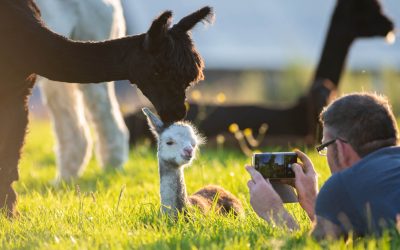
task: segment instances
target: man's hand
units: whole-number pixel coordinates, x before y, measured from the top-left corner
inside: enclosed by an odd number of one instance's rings
[[[250,203],[257,214],[259,216],[268,222],[273,222],[277,224],[282,224],[286,226],[291,229],[295,229],[298,227],[297,224],[292,217],[285,209],[283,206],[283,202],[270,183],[269,180],[265,180],[262,175],[251,166],[246,166],[246,170],[250,173],[252,179],[247,182],[250,193]]]
[[[308,215],[311,221],[315,221],[315,211],[314,213],[316,199],[318,192],[318,177],[313,165],[313,164],[309,158],[306,154],[298,150],[295,151],[302,163],[296,163],[292,164],[292,168],[295,173],[295,183],[294,183],[298,196],[299,203]]]

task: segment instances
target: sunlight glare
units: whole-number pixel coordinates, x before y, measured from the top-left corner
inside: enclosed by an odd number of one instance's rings
[[[390,45],[395,43],[396,37],[395,32],[393,31],[391,31],[386,35],[385,39],[386,43],[390,44]]]

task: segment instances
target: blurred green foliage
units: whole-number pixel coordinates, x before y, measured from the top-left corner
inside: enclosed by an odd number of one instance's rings
[[[311,85],[314,72],[312,68],[305,67],[299,64],[293,63],[284,69],[279,71],[270,70],[220,71],[212,71],[206,72],[206,80],[189,91],[189,99],[192,99],[190,93],[194,91],[198,91],[202,92],[201,99],[196,101],[208,103],[216,103],[216,96],[220,93],[224,93],[226,97],[225,103],[239,103],[273,105],[289,105],[293,103],[302,95],[306,93]],[[400,98],[397,98],[397,94],[400,93],[400,71],[392,68],[382,68],[384,69],[374,71],[368,70],[346,70],[342,76],[339,87],[339,95],[344,93],[364,91],[373,91],[388,96],[392,104],[396,114],[400,115]]]

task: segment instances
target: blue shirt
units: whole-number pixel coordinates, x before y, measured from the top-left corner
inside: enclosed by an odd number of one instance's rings
[[[353,231],[356,235],[375,234],[380,234],[383,228],[393,224],[396,218],[396,214],[400,214],[400,147],[387,147],[378,150],[368,155],[351,167],[335,174],[331,176],[323,186],[318,195],[315,209],[316,215],[324,218],[341,227],[344,232]]]

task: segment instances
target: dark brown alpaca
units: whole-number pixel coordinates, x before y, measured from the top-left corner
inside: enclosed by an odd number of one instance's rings
[[[165,122],[170,122],[181,119],[185,116],[186,112],[184,104],[186,87],[203,79],[203,62],[192,41],[188,31],[198,22],[205,21],[212,16],[210,7],[206,7],[184,18],[170,29],[172,12],[168,10],[154,20],[148,32],[140,35],[102,42],[77,42],[69,40],[52,32],[46,28],[40,19],[38,9],[32,0],[1,0],[0,5],[0,31],[2,40],[0,46],[0,114],[2,118],[0,125],[0,207],[5,207],[8,214],[15,212],[16,195],[11,186],[14,181],[18,180],[18,163],[28,120],[27,99],[33,86],[33,80],[35,73],[56,81],[84,83],[99,82],[128,79],[137,85],[153,104]]]
[[[366,38],[378,36],[385,36],[394,29],[393,23],[382,12],[378,0],[338,0],[330,22],[323,49],[310,89],[307,95],[300,98],[296,104],[291,107],[283,109],[250,105],[232,106],[202,105],[201,109],[208,114],[205,119],[195,124],[206,137],[211,137],[227,131],[230,124],[235,123],[242,129],[247,128],[257,131],[264,122],[270,126],[267,133],[270,136],[280,136],[284,135],[305,137],[307,143],[312,144],[320,138],[320,131],[318,127],[318,116],[322,109],[335,94],[342,74],[348,52],[353,42],[359,38]],[[131,142],[138,138],[145,127],[145,120],[137,113],[125,118],[126,123],[131,135]],[[198,116],[199,104],[191,103],[186,119],[190,121],[196,121]]]
[[[186,207],[195,206],[200,209],[201,212],[206,213],[212,209],[215,202],[215,210],[219,213],[226,214],[231,211],[236,215],[243,215],[244,211],[241,202],[233,194],[219,186],[213,185],[209,185],[201,189],[192,195],[188,196],[186,190],[186,186],[184,176],[184,168],[189,165],[195,157],[195,154],[199,144],[203,141],[198,135],[196,131],[190,124],[183,122],[176,122],[166,126],[161,120],[148,109],[144,107],[143,111],[147,117],[149,125],[158,142],[158,149],[157,154],[159,167],[160,183],[160,191],[162,210],[165,213],[173,215],[184,210]]]

